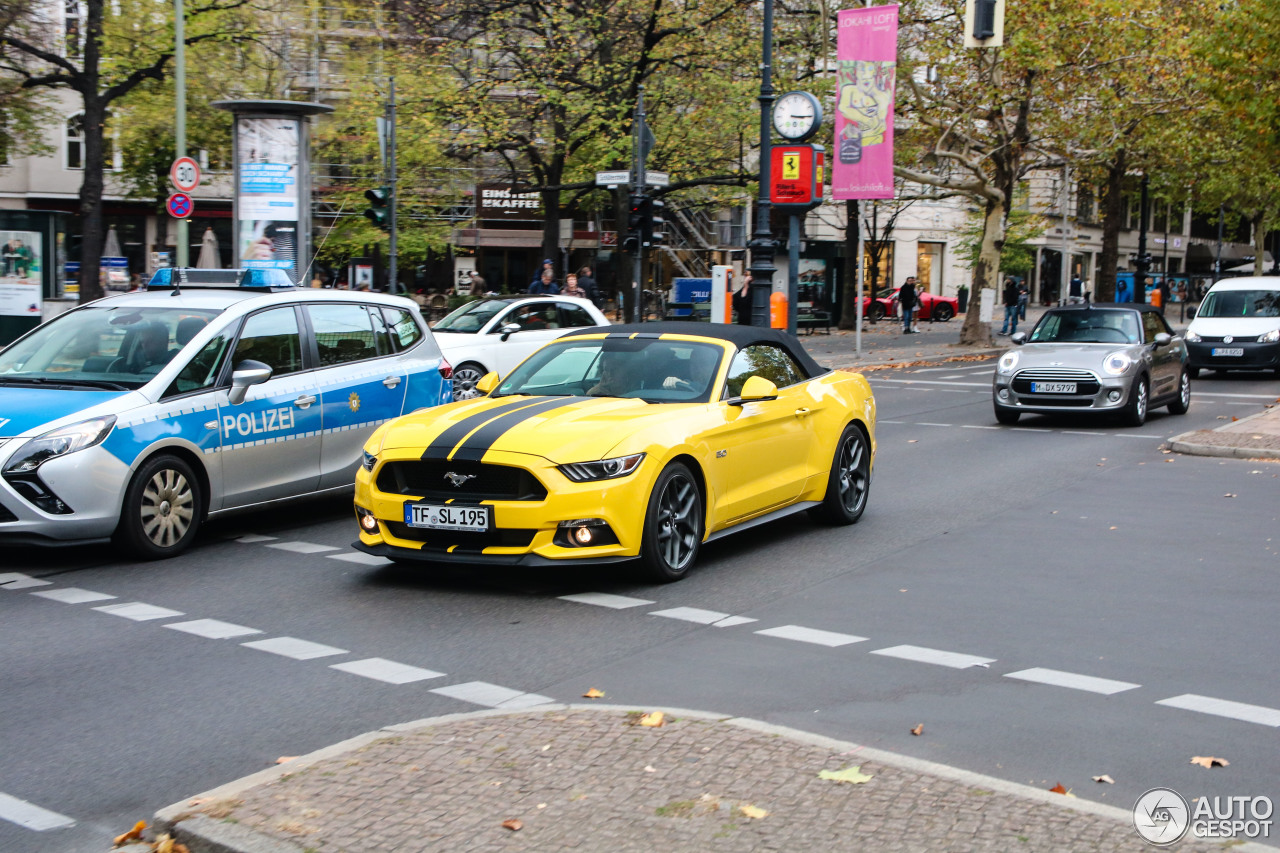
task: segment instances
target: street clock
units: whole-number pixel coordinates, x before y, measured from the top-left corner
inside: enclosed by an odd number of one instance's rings
[[[820,102],[814,95],[803,91],[792,91],[783,95],[776,101],[773,112],[773,125],[778,134],[788,141],[797,142],[805,140],[812,136],[821,126],[823,115]]]

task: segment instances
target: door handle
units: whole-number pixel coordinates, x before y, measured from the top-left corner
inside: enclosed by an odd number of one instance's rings
[[[390,389],[397,387],[401,380],[401,378],[397,376],[387,376],[382,382],[384,386]]]
[[[803,407],[796,410],[794,414],[798,417],[802,417],[806,416],[810,413],[810,409],[806,407]]]
[[[303,395],[295,399],[294,404],[299,408],[306,408],[316,401],[316,397],[312,395]]]

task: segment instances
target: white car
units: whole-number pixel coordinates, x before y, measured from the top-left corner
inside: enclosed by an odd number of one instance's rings
[[[432,330],[436,342],[453,367],[453,399],[468,399],[478,396],[475,384],[489,372],[506,375],[532,352],[571,329],[610,325],[610,321],[587,299],[563,296],[514,296],[482,299],[462,306],[435,324]]]

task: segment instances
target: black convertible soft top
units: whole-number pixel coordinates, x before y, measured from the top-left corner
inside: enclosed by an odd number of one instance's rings
[[[566,333],[561,338],[605,333],[611,336],[630,337],[638,335],[656,337],[668,334],[702,337],[730,342],[739,350],[756,343],[766,343],[777,346],[787,351],[811,378],[831,371],[813,360],[795,336],[779,330],[744,325],[679,321],[656,322],[579,328]]]

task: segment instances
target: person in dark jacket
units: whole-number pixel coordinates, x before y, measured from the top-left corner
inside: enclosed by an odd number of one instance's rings
[[[751,290],[752,274],[748,271],[743,273],[742,282],[732,293],[731,301],[733,310],[737,315],[737,323],[743,325],[752,325],[752,301]]]
[[[903,322],[903,334],[917,333],[912,329],[914,311],[917,299],[916,290],[916,278],[910,275],[898,290],[898,300]]]
[[[592,270],[590,266],[583,266],[578,273],[578,286],[586,293],[586,297],[598,308],[600,307],[600,299],[598,283],[592,274]]]
[[[1014,279],[1010,277],[1005,280],[1002,296],[1002,301],[1005,309],[1003,326],[998,334],[1005,335],[1013,335],[1016,331],[1016,327],[1019,316],[1019,289]]]

